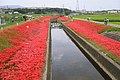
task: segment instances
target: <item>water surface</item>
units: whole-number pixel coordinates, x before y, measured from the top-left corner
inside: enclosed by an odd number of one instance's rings
[[[104,80],[104,79],[101,75],[94,67],[89,61],[78,48],[71,40],[66,34],[63,29],[56,28],[52,28],[51,32],[52,38],[52,80]]]

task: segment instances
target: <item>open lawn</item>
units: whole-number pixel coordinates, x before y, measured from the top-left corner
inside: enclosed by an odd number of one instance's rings
[[[73,17],[73,18],[77,18],[86,19],[89,17],[91,18],[91,20],[103,22],[105,18],[108,18],[111,24],[116,24],[120,25],[120,14],[96,14],[92,15],[78,15]]]
[[[120,25],[120,22],[108,22],[111,24],[116,24]]]

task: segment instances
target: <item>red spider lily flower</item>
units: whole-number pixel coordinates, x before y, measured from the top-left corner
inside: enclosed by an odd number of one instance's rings
[[[3,39],[5,35],[8,38],[5,38],[6,42],[7,42],[9,43],[9,47],[4,49],[0,52],[0,79],[7,80],[41,80],[42,78],[42,71],[44,64],[45,60],[46,48],[46,43],[48,35],[48,29],[49,23],[47,22],[40,22],[37,20],[32,20],[34,21],[27,22],[18,26],[13,27],[7,30],[3,30],[0,34],[1,37],[2,35]],[[0,43],[1,46],[5,46],[5,45]]]
[[[82,36],[94,42],[100,46],[101,47],[107,50],[113,54],[115,56],[119,58],[120,58],[120,42],[116,41],[101,35],[102,34],[98,34],[98,32],[106,28],[110,28],[108,27],[110,26],[104,27],[100,25],[96,25],[96,23],[93,23],[80,20],[73,20],[75,21],[65,23],[65,25],[69,27],[81,36]]]

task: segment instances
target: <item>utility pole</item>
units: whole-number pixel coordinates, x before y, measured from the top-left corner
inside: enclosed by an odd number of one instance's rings
[[[64,7],[64,3],[63,6],[63,16],[65,14]]]
[[[45,9],[45,4],[43,6]]]
[[[6,9],[8,9],[9,8],[7,4]]]
[[[79,1],[77,0],[76,7],[76,11],[79,11]]]

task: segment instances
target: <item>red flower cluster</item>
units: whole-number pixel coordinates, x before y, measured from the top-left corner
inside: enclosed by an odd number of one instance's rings
[[[103,26],[105,27],[95,24],[97,23],[92,23],[80,20],[76,20],[71,22],[66,23],[67,27],[68,26],[77,33],[82,36],[86,38],[88,38],[88,39],[93,41],[101,47],[107,50],[113,54],[115,56],[119,58],[120,58],[120,42],[116,41],[101,35],[102,34],[98,34],[98,32],[106,28],[109,28],[107,27]]]
[[[59,17],[57,16],[41,16],[39,19],[42,21],[49,21],[54,18],[58,20],[63,22],[66,21],[70,20],[70,18],[66,16]]]
[[[53,18],[57,18],[59,16],[41,16],[40,19],[42,21],[49,21]]]
[[[37,20],[32,20],[34,21],[27,22],[21,25],[14,27],[10,28],[12,29],[5,30],[2,32],[0,34],[9,34],[8,36],[9,38],[7,39],[10,44],[10,48],[7,48],[1,51],[0,54],[0,80],[41,80],[42,75],[42,71],[45,60],[46,46],[46,42],[48,35],[48,27],[49,23],[47,22],[40,22]]]
[[[63,22],[66,21],[70,20],[70,18],[66,16],[62,16],[64,17],[59,17],[58,20]]]

